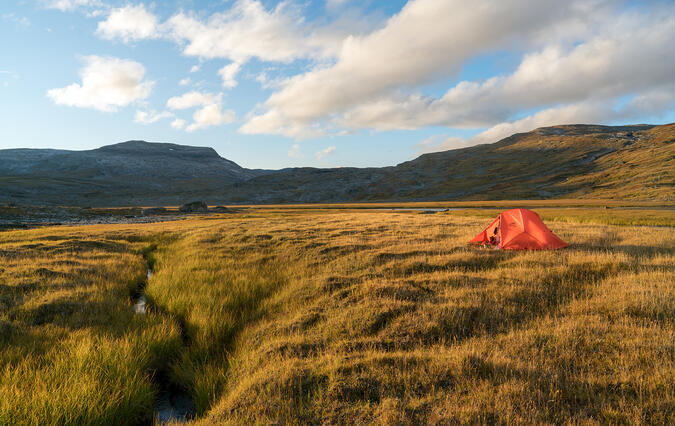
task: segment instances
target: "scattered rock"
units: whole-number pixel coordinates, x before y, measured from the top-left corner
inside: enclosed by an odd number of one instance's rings
[[[182,205],[179,209],[180,212],[189,213],[202,213],[208,211],[208,206],[202,201],[196,201]]]

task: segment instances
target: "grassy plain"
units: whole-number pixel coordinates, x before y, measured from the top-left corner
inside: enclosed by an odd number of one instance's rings
[[[197,423],[378,423],[382,424],[459,423],[601,423],[672,424],[675,419],[675,249],[672,210],[640,209],[621,210],[579,206],[547,207],[540,210],[549,227],[571,245],[565,250],[543,252],[507,252],[468,247],[465,242],[485,227],[494,210],[459,210],[433,214],[365,210],[253,208],[241,213],[154,224],[60,227],[0,232],[0,424],[148,422],[158,390],[156,376],[189,390],[197,408]],[[155,270],[145,290],[151,309],[147,315],[134,315],[129,296],[142,284],[149,259]]]

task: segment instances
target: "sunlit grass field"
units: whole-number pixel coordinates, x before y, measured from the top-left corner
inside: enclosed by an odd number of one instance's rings
[[[161,379],[190,392],[196,407],[196,424],[310,424],[584,423],[667,424],[675,423],[675,220],[673,210],[605,209],[601,206],[551,206],[537,210],[550,228],[571,246],[565,250],[538,252],[497,251],[467,246],[466,242],[488,225],[494,209],[434,213],[360,210],[268,208],[166,223],[49,228],[0,232],[0,424],[65,424],[150,423]],[[145,316],[134,314],[131,298],[143,286],[149,262],[154,270],[145,290],[150,308]]]

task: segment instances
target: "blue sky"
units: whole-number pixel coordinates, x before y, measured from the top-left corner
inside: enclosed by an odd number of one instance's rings
[[[672,2],[603,0],[533,1],[390,0],[386,1],[328,0],[228,0],[216,2],[181,0],[156,2],[87,0],[2,1],[0,5],[0,148],[32,147],[37,148],[87,149],[133,139],[213,147],[223,156],[249,168],[279,168],[293,166],[390,166],[428,152],[492,142],[514,133],[548,125],[571,123],[665,123],[675,121],[675,9]]]

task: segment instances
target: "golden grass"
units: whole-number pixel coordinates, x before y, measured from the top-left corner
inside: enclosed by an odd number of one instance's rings
[[[567,250],[540,252],[508,252],[467,247],[466,242],[488,224],[486,218],[459,211],[435,214],[401,212],[252,210],[248,213],[159,224],[76,227],[0,233],[0,334],[6,343],[0,355],[0,423],[105,423],[120,415],[132,422],[149,418],[156,389],[150,374],[159,368],[168,371],[171,380],[191,391],[199,412],[197,423],[351,423],[411,424],[446,423],[610,423],[667,424],[675,421],[675,247],[669,227],[621,226],[583,223],[583,210],[565,209],[541,212],[550,228],[571,245]],[[153,308],[148,316],[133,316],[128,294],[143,272],[142,250],[155,243],[155,272],[145,291]],[[612,219],[612,208],[593,221],[627,221],[629,216]],[[58,252],[67,243],[87,246],[75,252]],[[41,267],[54,272],[37,283]],[[30,292],[21,287],[36,281]]]
[[[0,424],[88,424],[119,423],[121,419],[134,423],[151,420],[156,391],[148,375],[162,364],[162,359],[177,352],[181,345],[179,328],[175,322],[158,315],[134,316],[130,303],[130,293],[145,276],[145,265],[139,254],[143,247],[141,232],[124,233],[117,227],[47,228],[39,230],[0,232]]]

